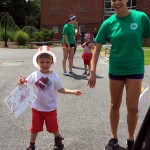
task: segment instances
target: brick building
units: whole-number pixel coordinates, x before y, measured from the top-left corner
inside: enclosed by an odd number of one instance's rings
[[[86,31],[91,33],[92,34],[95,27],[99,28],[102,22],[107,18],[114,13],[113,9],[111,7],[111,0],[41,0],[41,28],[44,28],[53,29],[55,33],[54,40],[61,40],[62,32],[62,28],[66,21],[69,15],[73,13],[77,16],[77,19],[79,27],[79,31],[81,31],[81,28],[85,28]],[[129,0],[128,5],[129,9],[136,9],[145,12],[150,18],[150,0]]]

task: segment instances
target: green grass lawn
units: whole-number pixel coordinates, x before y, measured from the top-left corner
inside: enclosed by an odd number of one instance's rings
[[[144,59],[145,65],[150,65],[150,48],[146,48],[148,47],[142,49],[144,49]]]
[[[150,47],[143,47],[144,51],[144,59],[145,65],[150,65]],[[79,50],[76,51],[83,52],[83,49]],[[103,51],[104,51],[104,49],[100,50]]]

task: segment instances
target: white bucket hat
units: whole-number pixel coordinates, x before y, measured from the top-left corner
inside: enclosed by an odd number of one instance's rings
[[[37,62],[37,58],[40,54],[45,53],[46,53],[52,56],[53,60],[53,64],[51,65],[51,69],[53,67],[56,62],[56,55],[51,51],[49,46],[43,45],[45,46],[42,46],[39,48],[37,53],[35,53],[35,55],[33,57],[33,63],[36,68],[40,69],[40,68]]]

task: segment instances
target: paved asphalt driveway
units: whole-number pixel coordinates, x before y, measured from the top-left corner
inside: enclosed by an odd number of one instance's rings
[[[83,63],[81,57],[81,53],[79,52],[76,53],[74,61],[74,65],[77,67],[72,70],[78,74],[73,77],[67,77],[62,75],[62,67],[61,63],[62,57],[62,52],[61,48],[57,47],[52,49],[55,53],[57,57],[57,62],[54,69],[60,76],[66,88],[75,89],[81,89],[83,93],[81,97],[70,95],[59,94],[58,107],[58,115],[60,130],[60,132],[65,138],[64,142],[66,150],[102,150],[110,137],[109,114],[109,100],[108,79],[107,75],[108,63],[104,57],[100,56],[97,68],[97,84],[94,89],[90,89],[87,85],[87,79],[82,76],[83,71]],[[29,142],[29,129],[31,117],[31,109],[30,107],[26,110],[16,119],[11,113],[3,101],[8,94],[13,89],[17,86],[17,78],[21,75],[26,76],[35,70],[35,69],[32,63],[32,58],[34,54],[37,50],[33,49],[8,49],[0,48],[0,150],[25,150],[25,149]],[[126,137],[127,137],[126,112],[125,103],[125,98],[122,103],[121,110],[120,123],[118,132],[119,138],[120,149],[124,150]],[[48,133],[44,129],[44,132],[40,133],[37,139],[36,144],[37,150],[52,150],[53,144],[53,135]],[[136,132],[137,133],[147,110],[149,105],[145,105],[140,113],[139,120]],[[146,67],[146,73],[144,83],[143,85],[145,86],[149,84],[150,74],[150,67]]]

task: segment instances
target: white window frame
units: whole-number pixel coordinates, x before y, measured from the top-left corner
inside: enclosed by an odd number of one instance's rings
[[[82,27],[86,32],[85,28],[85,25],[79,25],[79,32],[81,32]]]
[[[53,26],[53,29],[54,33],[58,33],[58,26]]]
[[[110,16],[115,13],[115,12],[112,7],[108,8],[106,8],[105,4],[108,3],[112,4],[111,3],[111,0],[104,0],[104,17],[103,18],[106,18],[106,16]],[[130,6],[128,6],[128,9],[137,9],[135,8],[137,7],[132,5],[134,0],[130,0]],[[111,6],[111,5],[110,4],[110,6]],[[106,19],[104,19],[104,20],[105,20]]]

